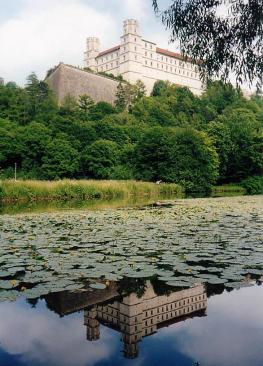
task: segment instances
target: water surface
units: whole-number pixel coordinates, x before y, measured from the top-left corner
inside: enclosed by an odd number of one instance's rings
[[[196,199],[179,199],[175,201],[138,204],[127,207],[117,205],[110,208],[102,207],[92,210],[82,206],[77,210],[28,212],[15,215],[3,214],[0,218],[0,365],[84,365],[203,365],[208,366],[263,365],[262,341],[263,337],[263,242],[262,237],[263,207],[262,196],[243,197]]]

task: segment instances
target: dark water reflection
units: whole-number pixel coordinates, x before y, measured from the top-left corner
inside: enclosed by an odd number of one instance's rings
[[[65,292],[49,295],[36,302],[22,300],[12,303],[0,302],[0,366],[22,365],[78,366],[143,365],[172,365],[229,366],[263,366],[263,349],[262,345],[263,333],[263,287],[258,285],[215,295],[212,288],[207,290],[202,284],[197,284],[191,289],[177,291],[160,287],[155,283],[148,281],[143,283],[143,288],[137,286],[136,290],[120,297],[120,289],[118,284],[111,282],[105,290],[84,290],[76,292]]]

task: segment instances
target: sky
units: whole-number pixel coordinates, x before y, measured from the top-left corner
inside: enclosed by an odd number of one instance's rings
[[[152,0],[0,0],[0,77],[4,78],[5,82],[14,81],[20,85],[24,84],[27,76],[32,72],[36,72],[39,78],[44,78],[47,70],[61,62],[78,66],[83,66],[83,54],[85,50],[85,39],[90,36],[96,36],[100,38],[102,50],[119,44],[122,31],[123,19],[132,18],[139,20],[141,35],[145,38],[156,43],[161,47],[176,50],[175,45],[169,44],[169,34],[154,13],[151,4]],[[163,5],[169,0],[162,0]]]

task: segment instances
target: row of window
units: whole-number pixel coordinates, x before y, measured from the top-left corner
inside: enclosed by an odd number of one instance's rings
[[[163,64],[159,65],[159,63],[157,63],[156,66],[157,69],[161,69],[168,72],[172,73],[179,74],[194,78],[198,78],[198,74],[183,70],[182,71],[179,67],[177,71],[177,69],[170,66],[169,68],[168,65],[165,65],[165,68]],[[153,62],[148,62],[146,59],[145,61],[145,65],[148,66],[155,67]]]

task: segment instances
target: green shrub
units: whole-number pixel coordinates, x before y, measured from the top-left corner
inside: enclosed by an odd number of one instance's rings
[[[241,184],[241,186],[245,188],[248,194],[254,195],[257,194],[263,194],[263,176],[254,176],[243,180],[240,184]]]

